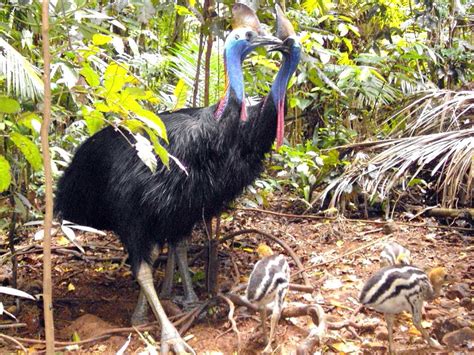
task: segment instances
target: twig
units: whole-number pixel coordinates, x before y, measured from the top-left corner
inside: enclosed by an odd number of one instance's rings
[[[0,329],[4,329],[19,328],[25,327],[28,325],[25,323],[12,323],[8,324],[0,324]]]
[[[336,220],[338,217],[331,217],[315,215],[301,215],[285,213],[278,212],[266,210],[255,208],[244,208],[238,208],[238,210],[253,212],[269,214],[288,218],[295,219],[306,219],[329,220]],[[414,227],[428,228],[447,229],[449,230],[454,229],[464,231],[472,232],[474,228],[468,228],[451,226],[437,225],[436,226],[424,224],[410,223],[401,221],[397,221],[396,224]],[[357,222],[371,224],[378,224],[383,225],[394,222],[388,221],[379,221],[363,219],[356,219],[346,218],[347,221],[353,222]]]
[[[26,354],[28,354],[28,352],[26,348],[16,339],[7,335],[0,333],[0,338],[3,338],[10,341],[14,343],[21,348],[22,351]]]
[[[270,239],[278,244],[291,256],[299,270],[298,274],[301,273],[306,286],[311,286],[310,282],[307,276],[304,272],[304,267],[300,259],[297,254],[293,251],[289,245],[280,239],[272,235],[257,229],[245,229],[239,231],[233,232],[220,239],[219,239],[218,243],[222,243],[243,234],[247,234],[252,233],[259,234],[269,239]]]
[[[316,304],[311,306],[310,311],[316,314],[311,318],[317,318],[318,322],[315,327],[311,329],[309,334],[302,344],[298,346],[297,351],[297,355],[312,353],[315,346],[322,343],[324,338],[327,331],[326,317],[324,311],[321,306]]]
[[[392,237],[392,233],[382,237],[352,250],[347,252],[332,259],[314,264],[296,272],[291,276],[295,276],[301,272],[310,270],[320,266],[332,263],[350,255],[360,251],[369,247],[373,245],[381,242],[391,237]]]
[[[240,353],[241,347],[241,334],[237,327],[236,321],[235,320],[233,316],[234,315],[235,307],[234,303],[227,297],[224,295],[220,293],[219,295],[218,293],[218,297],[222,299],[228,304],[229,308],[228,318],[231,324],[232,330],[236,333],[237,337],[237,353]]]

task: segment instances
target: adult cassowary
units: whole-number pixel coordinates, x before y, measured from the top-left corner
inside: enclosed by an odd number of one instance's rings
[[[276,5],[277,37],[285,42],[271,49],[279,51],[283,54],[282,64],[268,96],[259,103],[248,108],[246,120],[242,120],[236,133],[240,137],[236,140],[235,155],[239,157],[238,176],[246,176],[250,185],[262,172],[264,157],[271,149],[273,143],[277,138],[277,147],[282,144],[284,131],[285,99],[288,83],[295,71],[300,60],[301,48],[291,22],[287,19],[280,7]],[[174,266],[168,263],[164,285],[166,290],[166,294],[170,293],[173,276]],[[187,269],[185,246],[179,245],[180,251],[177,255],[178,263],[180,270]],[[229,185],[230,189],[237,188],[237,184]],[[239,193],[243,190],[244,186],[240,186]],[[192,292],[192,285],[188,285],[190,289]],[[169,255],[169,261],[173,262]]]
[[[78,149],[71,163],[58,183],[55,205],[55,214],[59,217],[81,224],[114,231],[121,239],[128,251],[133,273],[141,287],[138,305],[133,318],[140,320],[147,300],[161,325],[161,353],[168,353],[171,348],[176,353],[192,351],[168,319],[160,303],[153,284],[152,266],[158,254],[159,247],[165,243],[177,243],[188,236],[196,222],[218,214],[219,209],[241,192],[252,180],[252,176],[242,171],[239,156],[236,152],[239,122],[246,117],[241,63],[245,56],[259,45],[279,43],[273,39],[259,35],[258,20],[250,9],[236,12],[239,18],[234,18],[234,29],[226,39],[224,53],[227,81],[226,95],[218,104],[207,108],[189,109],[159,115],[166,126],[169,138],[168,150],[185,165],[187,173],[176,165],[172,165],[169,170],[162,166],[153,174],[139,158],[134,147],[129,143],[135,141],[133,136],[127,129],[107,127],[85,141]],[[238,9],[245,5],[237,4]]]

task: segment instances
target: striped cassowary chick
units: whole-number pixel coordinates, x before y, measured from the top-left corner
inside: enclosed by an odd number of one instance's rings
[[[399,244],[395,242],[389,242],[384,244],[384,246],[380,256],[381,258],[381,262],[382,266],[386,266],[399,264],[403,264],[407,265],[411,263],[411,254],[409,250]]]
[[[359,299],[362,304],[384,314],[387,323],[389,343],[389,352],[393,354],[393,324],[395,315],[403,311],[407,311],[411,313],[413,318],[413,323],[420,332],[424,339],[428,341],[429,345],[435,348],[442,348],[440,344],[434,339],[430,337],[428,333],[421,325],[423,302],[432,300],[436,298],[440,295],[442,285],[449,280],[445,269],[441,267],[433,269],[428,275],[422,270],[416,267],[408,265],[392,265],[384,268],[375,273],[366,283],[361,292]]]
[[[265,354],[272,351],[271,345],[277,324],[280,317],[283,305],[284,299],[288,290],[290,278],[290,269],[285,256],[281,255],[270,255],[264,257],[256,263],[250,276],[249,282],[246,291],[246,298],[250,302],[258,307],[261,317],[261,323],[265,340],[268,343],[263,351]],[[267,306],[273,302],[270,330],[270,336],[268,339],[265,324],[267,313]]]

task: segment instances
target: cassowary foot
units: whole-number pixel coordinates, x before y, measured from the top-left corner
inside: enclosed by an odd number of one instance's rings
[[[161,354],[169,354],[170,348],[174,354],[191,354],[196,355],[195,351],[182,339],[180,335],[176,329],[171,323],[167,325],[163,326],[161,336]]]

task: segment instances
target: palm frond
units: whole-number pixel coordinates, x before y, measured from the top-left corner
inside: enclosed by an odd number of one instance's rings
[[[473,123],[474,107],[474,91],[454,91],[437,89],[423,92],[413,96],[410,103],[394,115],[385,120],[384,124],[389,124],[392,122],[397,122],[391,131],[391,135],[401,134],[405,136],[419,135],[456,130],[472,127]]]
[[[39,75],[39,70],[32,65],[31,63],[6,41],[0,37],[0,74],[4,75],[6,80],[7,93],[13,92],[17,96],[25,99],[36,100],[43,97],[43,83]]]
[[[376,144],[372,148],[382,151],[371,158],[354,164],[324,190],[319,197],[322,201],[332,191],[332,196],[329,208],[334,207],[343,194],[351,192],[354,186],[359,186],[373,198],[376,194],[382,199],[389,196],[391,190],[396,187],[400,187],[405,190],[409,188],[411,181],[420,176],[431,180],[432,187],[437,193],[443,207],[456,207],[459,202],[472,204],[473,195],[474,165],[474,128],[462,130],[397,139]]]

